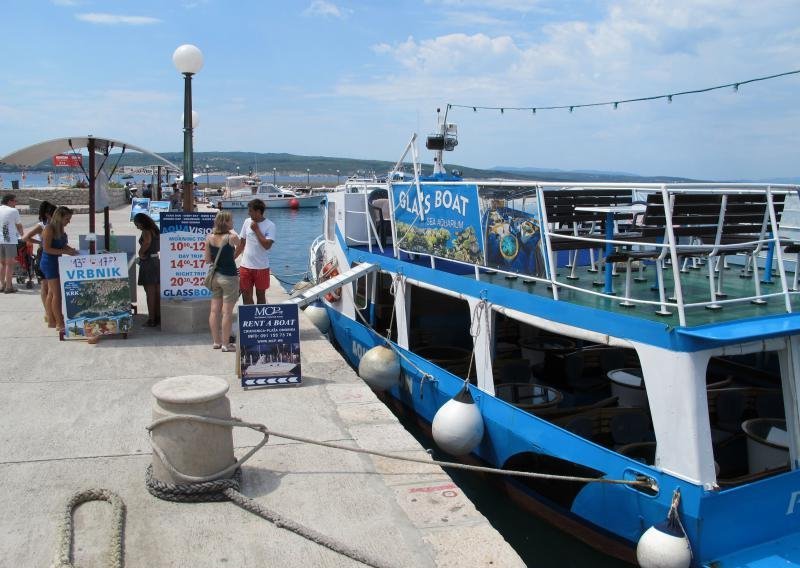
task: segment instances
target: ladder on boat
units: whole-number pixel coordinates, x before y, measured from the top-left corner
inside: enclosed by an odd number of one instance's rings
[[[380,269],[380,265],[372,263],[362,263],[357,266],[302,291],[298,294],[290,298],[287,302],[295,304],[302,308],[322,297],[329,292],[346,284],[353,282],[361,277]]]

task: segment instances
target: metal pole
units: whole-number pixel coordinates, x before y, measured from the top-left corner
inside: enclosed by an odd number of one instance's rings
[[[192,140],[193,136],[192,121],[192,102],[191,85],[192,73],[184,73],[185,80],[184,107],[184,155],[183,160],[184,172],[183,189],[184,193],[183,198],[183,211],[193,211],[194,200],[193,199],[193,155]]]
[[[162,197],[162,191],[161,187],[162,183],[162,166],[158,165],[157,168],[157,185],[155,194],[156,200],[160,201]]]
[[[96,234],[95,211],[95,185],[96,181],[95,160],[95,154],[96,140],[91,136],[89,136],[87,146],[89,154],[89,235],[91,235],[89,245],[89,250],[90,254],[96,254]]]

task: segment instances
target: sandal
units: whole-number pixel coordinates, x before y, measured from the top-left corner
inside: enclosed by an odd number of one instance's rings
[[[221,349],[222,345],[217,343],[213,343],[212,345],[212,349]]]
[[[221,349],[224,352],[235,352],[236,350],[236,345],[231,343],[230,344],[222,346]]]

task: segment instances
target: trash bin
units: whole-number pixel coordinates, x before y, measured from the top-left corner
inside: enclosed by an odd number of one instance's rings
[[[11,180],[11,186],[13,190],[19,190],[19,180]]]

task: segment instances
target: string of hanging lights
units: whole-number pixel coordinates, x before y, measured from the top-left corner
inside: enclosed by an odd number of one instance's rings
[[[525,111],[535,115],[537,111],[548,110],[567,110],[572,114],[575,109],[592,107],[611,106],[616,110],[622,104],[663,99],[668,103],[672,103],[674,97],[702,93],[729,88],[732,88],[733,92],[738,92],[740,87],[744,85],[791,75],[800,74],[800,69],[767,76],[754,78],[721,85],[698,89],[663,94],[659,95],[581,104],[518,107],[510,106],[491,106],[469,105],[447,103],[447,111],[454,108],[472,109],[474,113],[480,110],[499,110],[502,115],[507,111]]]

